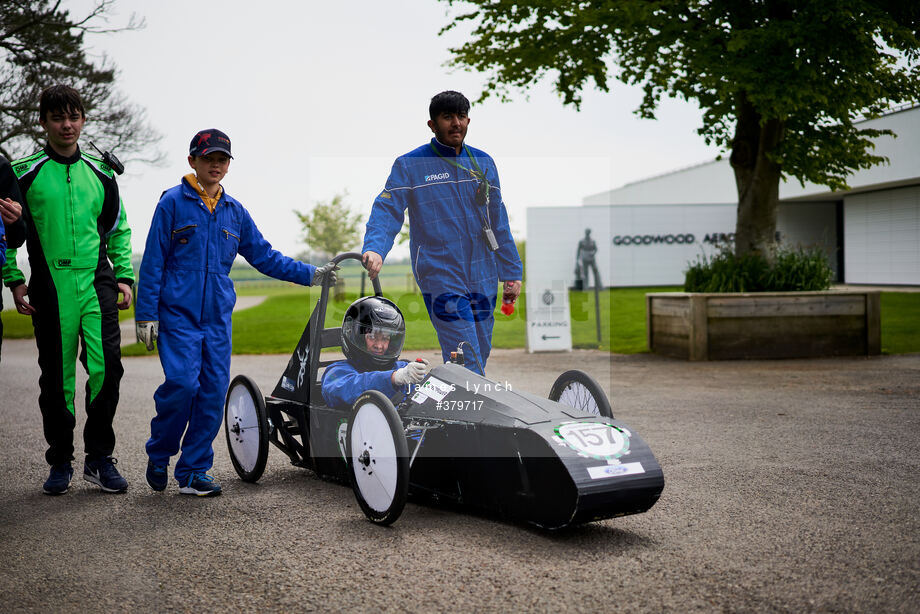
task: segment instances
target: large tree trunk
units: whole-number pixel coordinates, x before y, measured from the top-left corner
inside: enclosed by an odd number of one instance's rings
[[[752,252],[759,252],[771,260],[774,251],[776,232],[776,214],[778,203],[778,188],[781,175],[781,167],[766,156],[776,150],[783,137],[784,122],[774,119],[763,119],[748,101],[745,95],[741,93],[737,107],[737,123],[730,161],[734,171],[738,196],[737,218],[735,236],[735,254],[739,256]]]

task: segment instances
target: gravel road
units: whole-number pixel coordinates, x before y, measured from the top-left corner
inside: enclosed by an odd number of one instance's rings
[[[497,350],[488,364],[490,377],[545,396],[558,373],[576,366],[594,375],[610,394],[615,414],[645,438],[663,466],[666,483],[660,502],[647,513],[580,526],[551,533],[491,518],[411,503],[395,526],[380,529],[365,521],[350,489],[317,479],[311,472],[291,466],[282,452],[272,448],[266,473],[258,485],[244,484],[234,474],[222,432],[217,440],[214,473],[224,486],[224,496],[206,499],[180,496],[173,482],[165,493],[154,493],[144,484],[144,446],[154,408],[152,394],[163,377],[156,357],[127,358],[117,423],[119,467],[131,483],[126,495],[106,495],[77,476],[68,495],[51,498],[40,493],[47,470],[38,407],[36,354],[32,340],[4,341],[0,377],[0,434],[0,593],[3,611],[47,612],[318,611],[568,610],[625,612],[698,611],[760,612],[791,611],[918,612],[920,601],[920,355],[817,360],[691,363],[645,355],[615,356],[593,351],[537,355]],[[265,392],[272,389],[287,356],[234,356],[232,372],[250,374]],[[83,426],[83,401],[78,402],[78,434]]]

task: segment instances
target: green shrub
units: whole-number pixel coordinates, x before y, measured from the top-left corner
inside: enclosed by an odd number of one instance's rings
[[[739,257],[734,254],[732,247],[729,243],[721,247],[720,251],[710,257],[703,254],[690,264],[685,273],[684,292],[768,292],[791,291],[813,291],[828,290],[833,279],[833,272],[823,251],[818,248],[798,249],[794,250],[777,248],[771,262],[761,253],[748,253]]]
[[[834,274],[827,260],[826,254],[821,249],[814,247],[809,249],[789,250],[781,250],[777,252],[774,263],[770,270],[771,277],[768,282],[769,291],[821,291],[829,289],[834,278]]]

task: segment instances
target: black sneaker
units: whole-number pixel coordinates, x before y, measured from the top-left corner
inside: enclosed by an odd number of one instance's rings
[[[67,492],[71,483],[73,472],[72,465],[68,462],[52,466],[48,477],[43,486],[43,493],[50,495],[60,495]]]
[[[84,464],[84,470],[83,479],[101,487],[103,491],[111,493],[122,493],[126,491],[128,487],[128,483],[119,473],[115,467],[117,459],[110,457],[104,457],[93,462],[87,459]]]
[[[149,460],[146,472],[146,480],[151,489],[155,491],[164,491],[168,482],[168,470],[166,465],[155,465]]]
[[[211,496],[220,495],[222,490],[220,484],[211,476],[205,473],[192,473],[189,477],[184,485],[180,485],[179,493],[200,496]]]

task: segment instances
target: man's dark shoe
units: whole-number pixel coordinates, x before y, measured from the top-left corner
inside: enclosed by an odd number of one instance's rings
[[[101,487],[103,491],[111,493],[122,493],[126,491],[128,487],[128,483],[119,473],[115,467],[117,459],[110,457],[104,457],[97,460],[91,461],[87,459],[84,465],[84,472],[83,476],[84,480],[97,485]]]
[[[54,465],[51,467],[49,476],[43,486],[43,493],[50,495],[60,495],[67,492],[71,483],[73,472],[70,462]]]
[[[146,473],[146,480],[151,489],[155,491],[164,491],[168,482],[168,471],[166,465],[156,465],[151,462],[153,461],[148,461]]]

